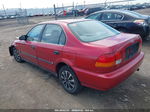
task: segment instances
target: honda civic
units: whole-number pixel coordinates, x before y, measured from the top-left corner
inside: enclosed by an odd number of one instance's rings
[[[10,55],[13,56],[16,61],[21,63],[25,61],[36,65],[54,74],[59,80],[63,88],[69,93],[73,94],[79,92],[83,86],[84,86],[100,90],[107,90],[112,88],[120,83],[128,77],[134,72],[139,69],[140,64],[141,64],[144,57],[144,53],[141,50],[142,45],[142,41],[139,35],[135,34],[128,34],[122,33],[103,23],[98,21],[85,19],[79,19],[75,20],[62,20],[43,22],[38,24],[31,29],[26,35],[22,35],[11,44],[9,48]]]

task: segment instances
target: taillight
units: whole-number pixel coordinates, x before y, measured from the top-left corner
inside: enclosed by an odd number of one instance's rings
[[[145,20],[135,20],[134,23],[141,25],[146,25],[146,24]]]
[[[141,52],[142,47],[142,39],[140,39],[141,42],[139,42],[139,47],[138,52]]]
[[[121,52],[117,52],[117,53],[106,54],[99,57],[96,62],[95,66],[98,67],[112,67],[121,63],[122,61],[122,56]]]
[[[121,63],[122,61],[122,53],[121,52],[117,52],[115,55],[115,64],[117,65]]]

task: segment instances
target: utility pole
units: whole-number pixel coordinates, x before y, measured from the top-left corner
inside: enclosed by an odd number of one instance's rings
[[[4,4],[2,4],[3,9],[5,14],[6,17],[7,15]]]
[[[22,9],[21,0],[20,2],[20,9]]]
[[[85,0],[84,2],[84,9],[85,7]]]
[[[64,12],[64,6],[62,2],[62,8]]]
[[[107,1],[107,0],[105,0],[105,7],[106,9]]]
[[[56,9],[55,3],[54,6],[53,4],[54,10],[55,20],[57,20]]]
[[[72,5],[73,9],[74,11],[74,1]]]
[[[75,13],[74,9],[75,11],[74,0],[72,5],[73,9],[73,15],[75,18]]]
[[[42,8],[42,13],[44,16],[44,8]]]
[[[76,10],[78,7],[78,1],[76,4]]]
[[[128,10],[130,10],[130,4],[128,0]]]

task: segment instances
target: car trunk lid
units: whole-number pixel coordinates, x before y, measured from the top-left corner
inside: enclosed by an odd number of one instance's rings
[[[120,52],[122,56],[121,62],[118,65],[118,62],[116,61],[114,66],[108,68],[104,67],[96,67],[96,71],[101,72],[109,72],[114,70],[122,66],[127,63],[131,60],[136,56],[137,56],[140,51],[141,47],[141,43],[142,41],[140,36],[138,35],[133,34],[129,34],[121,33],[121,34],[111,37],[101,40],[93,42],[88,43],[92,45],[99,47],[97,46],[103,46],[108,49],[104,54],[114,53],[114,54],[118,52]],[[101,53],[100,55],[102,55]]]
[[[125,45],[129,43],[133,43],[137,40],[139,40],[139,36],[133,34],[129,34],[121,33],[121,34],[111,37],[106,38],[102,40],[92,42],[88,43],[93,45],[100,46],[104,46],[109,48],[114,51],[115,50],[123,46],[127,46]],[[128,40],[128,43],[127,42]]]

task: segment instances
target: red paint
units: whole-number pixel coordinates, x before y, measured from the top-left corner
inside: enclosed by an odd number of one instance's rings
[[[62,62],[70,66],[75,72],[78,78],[82,85],[93,88],[101,90],[106,90],[111,88],[115,86],[124,80],[134,72],[136,71],[142,62],[144,56],[143,52],[141,52],[142,41],[139,35],[131,34],[126,34],[122,33],[116,36],[111,37],[101,40],[93,42],[85,43],[78,40],[73,34],[70,30],[67,25],[68,23],[74,21],[72,20],[64,20],[66,21],[61,21],[45,22],[45,24],[52,23],[58,24],[59,25],[63,28],[67,38],[67,43],[63,46],[56,45],[43,43],[39,42],[32,42],[17,40],[13,43],[19,50],[24,52],[24,51],[39,58],[41,58],[51,62],[54,62],[54,64],[48,64],[29,57],[27,58],[26,56],[22,55],[22,57],[26,59],[26,58],[30,61],[36,63],[41,66],[54,72],[56,72],[56,65]],[[140,47],[137,54],[130,59],[129,60],[125,60],[125,49],[136,42],[140,42]],[[95,67],[95,64],[97,60],[102,62],[107,62],[116,60],[122,58],[122,62],[111,67]],[[98,59],[101,57],[105,56],[105,54],[114,54],[115,56],[110,58],[109,60],[105,60],[104,58]],[[60,55],[54,55],[53,52],[54,50],[60,51]],[[33,45],[36,46],[35,50],[31,49],[29,45]]]

